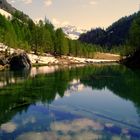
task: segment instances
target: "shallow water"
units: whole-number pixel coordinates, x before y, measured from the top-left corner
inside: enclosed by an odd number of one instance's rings
[[[115,64],[113,65],[104,65],[82,66],[76,66],[61,68],[57,66],[53,67],[42,67],[34,68],[30,71],[14,72],[8,71],[0,72],[0,139],[5,140],[9,140],[13,139],[20,140],[89,140],[99,139],[104,140],[117,140],[121,139],[123,140],[127,139],[138,140],[140,139],[140,72],[132,70],[120,65]]]

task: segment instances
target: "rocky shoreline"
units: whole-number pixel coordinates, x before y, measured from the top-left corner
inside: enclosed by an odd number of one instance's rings
[[[120,61],[118,59],[114,59],[115,57],[118,58],[115,54],[113,59],[95,59],[83,58],[68,56],[54,57],[54,56],[49,54],[45,54],[35,55],[34,52],[27,53],[23,50],[18,49],[8,48],[8,46],[3,45],[5,44],[0,43],[0,70],[3,70],[9,68],[13,70],[18,70],[26,68],[26,69],[30,69],[32,67],[30,66],[51,65],[64,65],[81,64],[87,64],[104,63],[109,63],[116,62]],[[110,54],[110,55],[114,56],[111,54]]]

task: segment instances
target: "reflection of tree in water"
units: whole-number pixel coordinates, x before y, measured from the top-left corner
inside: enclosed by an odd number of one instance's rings
[[[9,85],[9,84],[5,87],[1,89],[0,94],[1,98],[0,99],[0,107],[1,113],[0,118],[1,122],[0,123],[2,123],[9,120],[11,117],[24,108],[28,107],[30,104],[35,103],[38,101],[45,102],[45,103],[48,102],[49,103],[55,99],[57,93],[59,96],[63,97],[64,93],[66,90],[68,86],[69,81],[70,81],[74,78],[75,78],[76,73],[75,69],[71,71],[67,70],[60,70],[50,74],[42,75],[37,75],[34,77],[30,79],[26,80],[22,83],[18,83]],[[16,80],[16,76],[18,77],[18,75],[16,75],[15,74],[15,78]],[[10,75],[9,80],[11,77]]]
[[[81,78],[81,82],[85,84],[86,85],[90,86],[94,89],[102,89],[106,87],[110,90],[115,94],[127,100],[129,100],[133,102],[137,109],[137,111],[140,115],[140,87],[139,82],[140,84],[140,77],[139,79],[140,74],[137,70],[137,73],[123,66],[119,65],[117,66],[105,66],[100,69],[101,68],[97,68],[98,70],[91,75],[82,79]]]
[[[3,86],[8,86],[8,85],[16,83],[23,82],[23,80],[28,78],[30,73],[30,71],[28,70],[25,70],[21,71],[14,71],[16,72],[10,71],[1,71],[0,74],[0,88],[5,87]]]
[[[139,112],[140,104],[140,100],[139,96],[140,86],[139,87],[140,79],[137,72],[137,74],[126,68],[122,66],[118,65],[113,65],[115,66],[87,66],[79,68],[77,67],[68,69],[68,68],[64,69],[60,69],[56,71],[53,73],[42,75],[37,75],[33,78],[29,78],[23,82],[9,85],[0,90],[0,94],[1,98],[0,99],[0,108],[1,112],[0,119],[0,124],[11,119],[16,113],[28,108],[29,105],[37,102],[38,101],[44,102],[44,103],[48,102],[48,103],[52,102],[55,98],[57,94],[62,97],[64,96],[64,92],[66,91],[69,86],[69,82],[73,80],[74,79],[81,79],[81,83],[85,85],[90,86],[94,89],[102,89],[106,87],[112,91],[112,92],[121,97],[125,99],[128,99],[134,102]],[[18,76],[20,75],[14,75],[14,77]],[[28,77],[26,73],[26,77]]]

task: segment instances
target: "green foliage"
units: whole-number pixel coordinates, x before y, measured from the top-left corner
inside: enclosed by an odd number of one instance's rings
[[[4,42],[4,43],[13,47],[15,46],[16,42],[17,38],[16,40],[16,34],[11,22],[10,22],[4,17],[0,15],[0,41]]]
[[[82,34],[79,39],[79,40],[83,42],[99,45],[103,47],[101,48],[105,48],[106,45],[108,50],[109,48],[109,50],[115,47],[116,46],[124,45],[127,42],[130,28],[131,28],[131,23],[132,25],[133,21],[137,16],[137,15],[135,12],[134,14],[127,17],[127,16],[122,18],[115,22],[105,30],[101,28],[92,29],[92,30],[87,32],[87,33]]]
[[[14,17],[25,23],[27,23],[29,19],[29,17],[22,12],[17,10],[13,13],[13,15]]]
[[[137,16],[134,21],[131,27],[130,34],[130,38],[129,36],[130,41],[130,45],[131,43],[135,48],[134,47],[135,50],[140,49],[140,11],[137,15]]]
[[[41,20],[36,24],[26,15],[21,12],[17,11],[13,14],[13,18],[10,20],[7,19],[1,15],[0,16],[0,42],[2,42],[13,48],[19,48],[23,49],[27,51],[34,51],[36,54],[41,52],[44,53],[48,53],[53,54],[58,56],[65,55],[75,56],[82,57],[88,57],[92,58],[94,56],[94,52],[98,51],[102,51],[100,47],[96,45],[90,45],[85,43],[81,43],[80,41],[68,39],[64,33],[61,28],[55,30],[53,25],[45,18],[45,21],[41,21]]]
[[[112,47],[111,52],[116,53],[118,53],[123,56],[130,56],[134,54],[134,53],[140,49],[140,13],[139,11],[136,15],[135,13],[135,17],[131,25],[128,35],[129,36],[127,41],[123,45],[115,46]]]

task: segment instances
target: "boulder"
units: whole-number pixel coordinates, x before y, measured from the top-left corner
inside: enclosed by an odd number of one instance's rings
[[[12,55],[9,61],[10,68],[11,70],[15,70],[30,69],[31,67],[31,62],[28,56],[25,52],[21,52],[23,53],[16,53]]]
[[[0,65],[5,66],[7,63],[8,65],[8,62],[6,58],[2,57],[1,59],[0,57]]]
[[[4,66],[0,65],[0,71],[3,70],[4,70]]]

